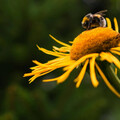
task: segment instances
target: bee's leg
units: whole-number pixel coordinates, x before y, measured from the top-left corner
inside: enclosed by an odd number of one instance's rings
[[[90,28],[91,24],[89,22],[87,29],[88,31]]]
[[[91,26],[91,21],[89,21],[87,26],[87,30],[89,30]]]
[[[89,21],[87,30],[90,30],[91,28],[91,23]]]
[[[88,30],[91,29],[92,19],[91,17],[88,23],[88,29],[87,27]]]

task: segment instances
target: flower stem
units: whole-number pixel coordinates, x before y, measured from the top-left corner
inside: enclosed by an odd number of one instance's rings
[[[100,68],[101,68],[103,72],[113,87],[120,93],[120,79],[119,78],[115,73],[110,63],[106,62],[107,61],[103,61],[98,63]]]

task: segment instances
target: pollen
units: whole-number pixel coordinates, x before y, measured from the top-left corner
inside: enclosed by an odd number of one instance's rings
[[[97,28],[85,31],[80,34],[74,39],[72,47],[71,46],[70,56],[72,60],[77,60],[83,56],[91,53],[99,53],[103,51],[107,51],[111,48],[116,47],[120,41],[120,34],[112,29],[107,27],[106,28],[100,27]]]

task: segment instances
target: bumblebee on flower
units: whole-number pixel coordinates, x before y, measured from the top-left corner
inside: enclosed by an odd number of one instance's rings
[[[110,90],[119,97],[120,97],[120,81],[118,77],[116,72],[112,69],[111,64],[114,64],[117,72],[117,69],[120,69],[120,62],[117,58],[116,55],[120,56],[120,48],[119,44],[120,40],[120,36],[118,28],[118,24],[116,18],[114,18],[115,30],[112,29],[111,24],[109,18],[106,18],[107,22],[107,27],[96,24],[98,26],[94,26],[94,28],[91,28],[91,27],[93,23],[92,21],[89,25],[89,30],[84,31],[80,34],[73,40],[72,45],[67,44],[60,41],[55,38],[51,35],[50,36],[51,38],[63,46],[59,48],[55,46],[53,46],[53,51],[47,50],[43,48],[42,48],[37,45],[38,49],[45,53],[56,57],[55,59],[51,60],[46,63],[43,64],[35,60],[32,61],[37,65],[35,66],[30,68],[33,72],[24,74],[24,77],[32,76],[29,80],[30,83],[34,81],[37,78],[53,71],[59,68],[63,68],[64,73],[62,75],[55,78],[44,80],[42,81],[44,82],[57,81],[57,83],[61,83],[65,81],[69,76],[72,71],[80,66],[81,70],[79,71],[79,75],[74,80],[75,83],[76,81],[76,85],[77,89],[79,87],[86,72],[88,65],[90,66],[89,68],[91,81],[93,86],[96,87],[99,85],[99,81],[97,80],[96,71],[96,69]],[[83,65],[81,68],[81,64]],[[102,12],[97,12],[100,13]]]

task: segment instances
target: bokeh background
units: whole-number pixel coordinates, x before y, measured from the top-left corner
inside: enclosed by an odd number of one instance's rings
[[[60,47],[60,45],[58,44],[49,37],[49,33],[50,34],[62,41],[67,43],[75,38],[79,34],[84,30],[81,26],[81,21],[84,16],[85,15],[90,12],[94,13],[106,9],[109,11],[105,15],[112,20],[115,15],[116,16],[120,25],[120,0],[0,0],[0,120],[65,120],[120,120],[120,99],[115,96],[106,86],[104,82],[100,78],[100,84],[97,89],[92,87],[88,73],[85,77],[80,87],[81,88],[76,89],[72,80],[69,80],[57,86],[56,82],[46,83],[40,82],[44,79],[54,77],[59,75],[63,72],[61,69],[39,78],[34,81],[33,83],[29,84],[28,81],[29,78],[23,78],[23,73],[30,72],[29,67],[34,66],[33,62],[31,61],[35,59],[43,63],[49,60],[55,58],[51,56],[46,55],[37,49],[36,44],[47,49],[51,50],[53,45]]]

